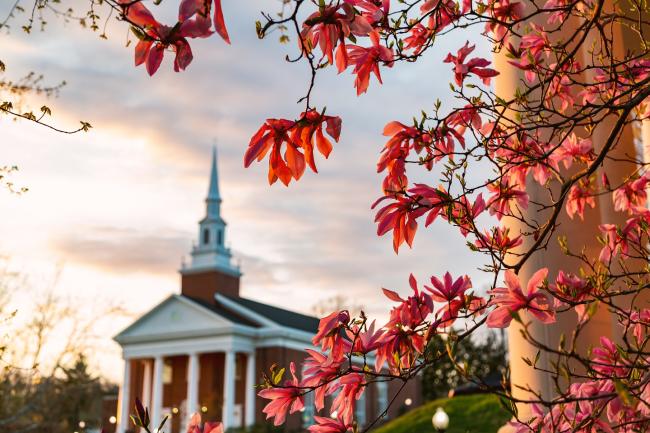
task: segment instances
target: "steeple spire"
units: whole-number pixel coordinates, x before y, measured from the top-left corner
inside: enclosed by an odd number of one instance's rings
[[[212,202],[221,203],[221,196],[219,193],[219,171],[217,165],[217,147],[215,144],[212,148],[212,167],[210,170],[210,186],[208,189],[208,196],[205,200],[209,205],[211,201]],[[208,206],[208,215],[210,214],[210,210]]]
[[[213,145],[208,193],[206,199],[206,213],[204,217],[199,223],[198,243],[196,243],[191,252],[191,264],[183,268],[182,272],[187,272],[215,270],[239,277],[240,273],[239,268],[233,264],[230,249],[226,247],[226,223],[220,212],[220,205],[222,201],[219,190],[217,147]]]

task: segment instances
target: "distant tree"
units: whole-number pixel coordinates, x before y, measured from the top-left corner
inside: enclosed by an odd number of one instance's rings
[[[476,338],[466,338],[458,340],[456,344],[450,345],[452,358],[444,355],[447,350],[446,340],[440,336],[436,336],[430,340],[426,350],[426,356],[436,360],[423,370],[422,391],[425,400],[431,400],[448,395],[448,392],[463,384],[474,381],[479,383],[490,376],[503,374],[506,370],[506,348],[504,342],[493,332],[489,332],[483,341]],[[458,334],[452,332],[447,338],[457,340]]]
[[[335,294],[335,295],[318,302],[312,305],[311,310],[312,314],[319,318],[329,314],[333,311],[347,309],[353,313],[357,313],[363,310],[363,306],[348,298],[341,294]]]
[[[17,315],[12,303],[16,293],[30,290],[28,279],[22,274],[11,270],[10,260],[4,256],[0,261],[0,432],[70,433],[79,430],[79,421],[84,421],[87,427],[97,426],[101,418],[101,403],[104,395],[114,393],[117,388],[90,371],[86,355],[91,349],[92,326],[97,323],[97,317],[110,318],[121,312],[121,308],[115,306],[103,307],[99,313],[86,318],[80,314],[81,308],[74,300],[59,297],[54,294],[57,277],[53,278],[44,290],[34,292],[34,301],[27,320],[20,320],[20,310]]]

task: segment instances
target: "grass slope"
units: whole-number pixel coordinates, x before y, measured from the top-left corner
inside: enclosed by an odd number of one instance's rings
[[[449,416],[450,422],[446,433],[496,433],[499,428],[508,421],[509,415],[500,405],[496,396],[489,394],[480,394],[478,395],[460,396],[450,399],[440,399],[429,402],[373,430],[374,433],[434,433],[431,419],[437,407],[442,407]]]

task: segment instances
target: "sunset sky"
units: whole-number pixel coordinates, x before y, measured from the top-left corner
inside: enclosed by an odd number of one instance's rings
[[[203,217],[212,143],[218,142],[223,215],[228,223],[227,239],[243,270],[242,296],[308,313],[313,304],[340,293],[372,315],[384,316],[389,307],[379,288],[388,287],[407,294],[409,272],[413,272],[420,280],[446,272],[475,275],[475,287],[481,287],[478,258],[469,253],[460,234],[440,223],[418,233],[414,251],[404,247],[396,257],[389,237],[377,238],[370,205],[380,194],[381,178],[374,167],[385,139],[380,135],[384,124],[391,120],[407,121],[432,104],[437,96],[449,105],[450,67],[441,60],[465,41],[439,39],[437,49],[417,64],[402,64],[383,72],[383,87],[372,78],[369,93],[357,98],[350,72],[337,76],[332,67],[319,76],[314,103],[343,118],[343,133],[329,160],[317,159],[320,175],[307,172],[301,181],[288,187],[267,184],[265,163],[243,169],[243,157],[249,138],[267,117],[296,117],[302,108],[294,103],[305,91],[308,75],[307,65],[284,62],[286,52],[295,53],[295,42],[279,45],[276,34],[259,42],[253,27],[260,10],[275,11],[280,2],[224,0],[224,12],[233,44],[228,46],[216,37],[191,42],[195,58],[185,73],[173,73],[170,54],[154,77],[149,77],[143,67],[133,68],[133,47],[125,48],[127,26],[113,22],[108,27],[109,40],[102,40],[90,31],[49,16],[47,32],[23,35],[18,26],[25,17],[19,16],[10,35],[0,38],[0,53],[7,66],[6,77],[17,78],[31,71],[45,74],[47,83],[68,82],[57,99],[45,101],[53,110],[56,125],[74,128],[81,119],[93,124],[92,131],[68,136],[31,124],[2,118],[3,164],[21,167],[13,181],[30,189],[25,195],[0,194],[2,254],[11,257],[12,264],[36,281],[47,280],[57,266],[63,266],[56,292],[80,300],[91,312],[107,301],[124,304],[133,314],[102,324],[97,331],[101,337],[93,361],[109,378],[121,377],[119,347],[109,339],[136,317],[179,288],[178,267],[195,239],[198,220]],[[29,297],[20,298],[19,316],[29,317]],[[174,2],[163,2],[172,17]],[[44,101],[36,100],[32,104],[37,110]]]

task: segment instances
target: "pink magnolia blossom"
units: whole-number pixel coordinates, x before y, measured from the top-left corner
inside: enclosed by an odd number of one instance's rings
[[[496,249],[504,252],[514,248],[522,244],[523,242],[521,235],[518,235],[513,238],[510,237],[508,228],[500,227],[493,228],[491,233],[486,231],[484,234],[480,233],[479,234],[475,243],[476,248],[492,249]]]
[[[433,287],[424,286],[431,294],[432,298],[435,302],[444,303],[442,309],[437,312],[437,316],[440,316],[441,326],[450,326],[457,317],[460,310],[466,306],[466,299],[465,292],[472,287],[471,279],[466,275],[454,280],[449,272],[446,272],[441,282],[436,276],[431,277],[431,283]]]
[[[392,202],[378,210],[374,220],[377,224],[377,233],[379,237],[393,230],[393,249],[397,254],[400,246],[405,242],[411,247],[418,227],[417,218],[427,212],[428,209],[422,208],[415,210],[413,208],[413,203],[410,199],[400,196],[395,197],[385,196],[377,200],[371,207],[373,210],[381,202],[388,199],[392,199]]]
[[[509,29],[500,23],[507,23],[518,19],[523,16],[524,6],[521,2],[510,2],[510,0],[491,0],[487,2],[487,12],[493,17],[497,19],[496,21],[492,20],[486,24],[486,32],[492,32],[496,40],[505,40]]]
[[[222,422],[205,422],[201,429],[201,415],[198,413],[194,413],[191,418],[187,426],[186,433],[224,433],[224,428]]]
[[[650,174],[648,172],[638,178],[627,181],[622,187],[615,190],[612,197],[613,199],[615,210],[633,213],[635,207],[645,206],[647,199],[647,188],[650,181]]]
[[[348,337],[352,343],[351,352],[357,354],[367,354],[372,352],[379,347],[383,331],[380,329],[375,332],[375,321],[372,322],[365,332],[357,325],[353,325],[351,329],[347,330]]]
[[[640,311],[633,311],[630,315],[628,324],[632,327],[632,332],[638,346],[640,347],[648,335],[648,331],[650,328],[650,309],[645,308]]]
[[[486,68],[491,62],[485,59],[479,58],[473,58],[466,62],[465,62],[468,55],[475,49],[475,45],[469,46],[469,42],[468,40],[462,48],[460,48],[455,56],[450,53],[447,56],[444,60],[445,63],[452,63],[454,66],[455,81],[457,85],[461,86],[466,77],[471,74],[478,75],[485,85],[489,85],[490,79],[500,73],[493,69]]]
[[[426,43],[432,38],[433,32],[422,24],[419,23],[412,27],[410,31],[410,35],[404,39],[404,50],[413,50],[413,55],[418,55],[424,48]]]
[[[319,411],[323,409],[325,405],[325,397],[329,392],[333,382],[338,376],[344,359],[334,360],[323,354],[309,349],[305,349],[309,355],[304,362],[304,370],[302,386],[314,388],[314,402],[315,408]]]
[[[425,0],[421,5],[420,10],[422,14],[430,14],[427,25],[428,29],[431,33],[436,34],[440,32],[452,23],[456,22],[461,18],[463,14],[469,11],[471,7],[471,0],[463,0],[462,5],[462,9],[460,12],[456,2],[452,0]]]
[[[503,328],[509,326],[514,314],[520,310],[526,310],[537,319],[544,323],[553,323],[555,320],[555,313],[549,303],[547,296],[539,290],[547,276],[548,272],[548,268],[542,268],[535,273],[530,279],[527,285],[527,293],[523,292],[519,279],[510,269],[505,272],[505,281],[506,287],[496,288],[488,293],[493,296],[487,305],[497,307],[488,315],[487,326],[492,327]]]
[[[335,387],[337,394],[332,403],[331,409],[332,413],[336,412],[338,417],[346,424],[351,424],[354,416],[356,400],[360,398],[365,389],[366,383],[363,375],[359,373],[352,373],[340,378]]]
[[[434,188],[424,184],[415,183],[415,186],[407,191],[414,197],[418,204],[426,209],[426,215],[425,226],[427,227],[447,208],[446,203],[451,201],[446,191],[442,187]]]
[[[556,296],[561,299],[556,299],[555,309],[561,306],[566,302],[571,302],[578,303],[574,308],[577,314],[580,323],[584,322],[587,318],[587,310],[588,304],[582,302],[588,300],[593,288],[587,280],[582,279],[575,275],[560,270],[556,279],[555,284],[549,286],[550,291]]]
[[[452,203],[450,215],[443,213],[442,217],[449,220],[458,226],[461,234],[465,236],[474,230],[473,222],[487,207],[482,195],[480,192],[472,204],[466,195]]]
[[[388,67],[392,67],[393,63],[393,51],[385,46],[381,45],[378,33],[373,31],[369,36],[373,46],[367,47],[363,47],[355,45],[349,45],[347,48],[347,54],[350,62],[354,64],[353,74],[356,74],[355,85],[358,95],[366,92],[369,85],[370,75],[372,72],[380,83],[382,82],[379,66],[382,64]]]
[[[353,428],[352,424],[344,422],[339,416],[335,419],[327,417],[314,416],[314,421],[317,423],[306,428],[312,433],[344,433]]]
[[[300,118],[295,121],[284,119],[268,119],[253,136],[250,141],[244,157],[244,166],[249,167],[254,160],[261,161],[270,152],[268,178],[269,184],[275,183],[278,179],[287,187],[292,179],[299,180],[308,165],[313,172],[317,172],[314,157],[315,148],[327,159],[332,151],[332,142],[322,133],[325,126],[325,132],[338,143],[342,123],[340,117],[326,115],[314,109],[309,109],[301,114]]]
[[[569,169],[575,160],[583,163],[589,163],[595,156],[591,140],[587,138],[583,139],[577,137],[575,133],[571,133],[562,143],[562,145],[550,156],[556,164],[563,163],[565,168]]]
[[[493,194],[489,199],[487,204],[490,215],[495,215],[500,220],[503,216],[511,215],[511,210],[517,206],[521,209],[527,209],[529,201],[528,195],[520,185],[514,184],[510,184],[511,180],[507,178],[502,178],[500,182],[491,183],[487,187],[489,191]]]
[[[152,75],[157,71],[162,61],[165,49],[170,48],[175,52],[174,68],[176,72],[183,70],[191,63],[193,56],[187,38],[207,38],[214,32],[211,30],[212,22],[209,16],[212,0],[182,0],[179,7],[178,23],[172,27],[159,23],[141,2],[134,3],[127,0],[120,0],[125,18],[144,31],[135,49],[135,66],[146,63],[147,72]],[[217,32],[229,43],[228,37],[221,13],[220,0],[215,0],[215,18],[214,23]]]
[[[375,365],[375,371],[380,372],[387,362],[389,370],[395,374],[399,374],[403,369],[407,369],[412,367],[417,359],[424,353],[425,345],[427,340],[423,333],[407,326],[396,325],[389,327],[382,337],[380,343],[381,343],[376,352]],[[433,323],[429,329],[428,335],[437,329],[437,323]]]
[[[645,231],[643,227],[647,227],[650,222],[650,211],[644,208],[642,209],[637,208],[635,212],[638,216],[628,219],[623,227],[619,227],[613,224],[603,224],[598,227],[603,235],[604,245],[600,253],[599,260],[604,263],[608,262],[614,257],[620,254],[624,257],[628,255],[628,250],[630,245],[638,245],[642,236]]]
[[[628,361],[623,358],[621,351],[618,350],[614,342],[613,342],[608,338],[603,335],[600,339],[601,346],[597,347],[592,350],[592,368],[598,373],[608,378],[624,378],[627,376],[629,368],[627,367]]]
[[[390,311],[390,318],[387,326],[391,326],[398,325],[414,329],[425,321],[428,315],[432,313],[433,309],[433,302],[432,297],[425,292],[418,289],[417,282],[412,273],[409,278],[409,284],[414,294],[403,300],[396,292],[386,289],[382,289],[386,297],[399,304]]]
[[[572,186],[568,193],[566,205],[566,211],[568,216],[573,219],[574,215],[578,215],[582,221],[584,219],[584,212],[587,206],[595,208],[596,204],[593,192],[592,191],[592,185],[590,181],[582,180]]]
[[[304,406],[304,392],[299,386],[299,382],[295,374],[295,365],[292,361],[290,365],[290,372],[293,378],[284,382],[284,387],[274,387],[261,390],[258,394],[260,397],[271,400],[264,408],[262,412],[267,415],[266,419],[274,418],[274,425],[277,426],[283,424],[286,418],[287,413],[294,413],[301,410]]]
[[[377,172],[380,173],[386,171],[388,172],[383,184],[383,189],[386,194],[400,192],[406,187],[408,180],[406,173],[404,161],[412,149],[418,152],[431,143],[432,139],[431,135],[416,128],[408,126],[396,121],[393,121],[386,124],[383,131],[384,136],[390,137],[381,152],[380,158],[377,164]]]
[[[320,345],[323,351],[330,350],[330,359],[337,361],[343,358],[344,354],[349,348],[350,342],[347,338],[345,329],[350,319],[349,311],[343,310],[344,311],[334,312],[320,320],[317,334],[313,337],[312,342],[315,346]]]
[[[358,36],[366,36],[374,30],[366,18],[361,15],[355,13],[352,4],[344,3],[339,6],[330,6],[320,9],[309,16],[303,23],[300,42],[306,44],[302,47],[304,51],[311,52],[312,48],[318,46],[330,64],[334,64],[335,60],[334,52],[336,48],[336,64],[340,72],[348,66],[347,48],[344,40],[352,34]]]

